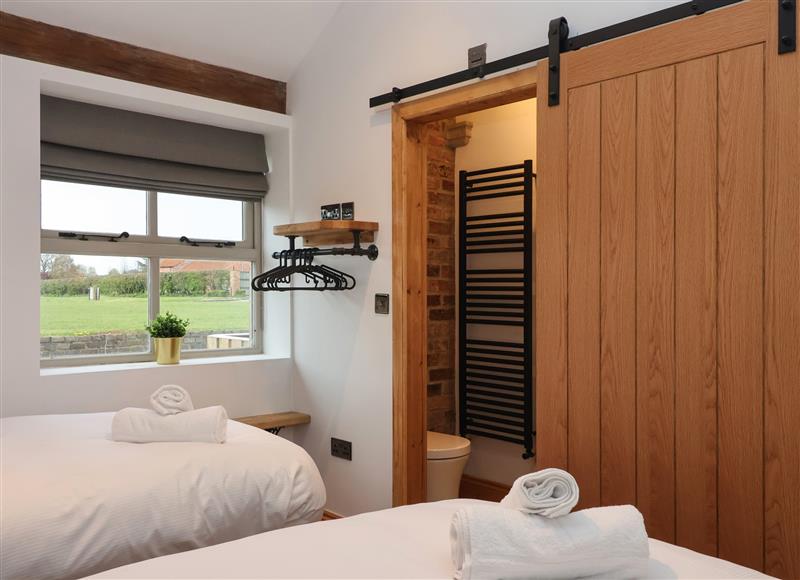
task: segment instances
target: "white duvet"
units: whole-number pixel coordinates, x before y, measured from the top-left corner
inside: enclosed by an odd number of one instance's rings
[[[0,490],[3,510],[0,516],[1,575],[3,579],[61,579],[76,578],[132,562],[224,542],[273,529],[319,520],[326,500],[325,488],[316,466],[304,450],[293,443],[250,426],[230,421],[226,444],[190,443],[126,443],[110,441],[111,413],[13,417],[0,420]]]
[[[323,578],[350,579],[453,579],[454,567],[451,559],[449,527],[454,512],[468,503],[482,503],[475,500],[462,499],[407,506],[270,532],[207,548],[146,561],[98,574],[97,579],[195,579],[248,578],[319,579]],[[650,557],[646,579],[739,579],[768,577],[753,570],[656,540],[650,540]]]

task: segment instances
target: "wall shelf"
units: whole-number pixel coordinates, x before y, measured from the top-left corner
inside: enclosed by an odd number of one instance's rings
[[[272,413],[245,417],[236,418],[233,420],[243,423],[277,434],[282,428],[306,424],[310,423],[311,419],[310,415],[303,413],[292,411]]]
[[[330,291],[352,290],[357,282],[354,277],[328,265],[312,263],[317,256],[363,256],[374,262],[378,257],[380,249],[372,242],[379,223],[349,220],[326,220],[274,226],[273,234],[288,237],[289,249],[272,252],[273,259],[279,260],[279,265],[253,278],[250,287],[255,291]],[[295,273],[305,281],[305,285],[292,285],[292,278]],[[302,237],[304,248],[296,248],[297,237]],[[367,247],[362,246],[362,242],[370,243]],[[325,249],[318,246],[333,246]],[[348,243],[348,247],[340,246]]]
[[[374,232],[379,231],[379,224],[375,222],[351,220],[321,220],[292,224],[278,225],[273,228],[274,235],[283,236],[293,236],[302,237],[304,246],[311,247],[330,245],[349,244],[353,242],[353,231],[360,231],[360,243],[372,243],[374,239]]]

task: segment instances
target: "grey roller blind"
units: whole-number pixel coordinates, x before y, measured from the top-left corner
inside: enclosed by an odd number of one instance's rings
[[[263,135],[210,126],[46,96],[41,96],[41,178],[142,189],[154,189],[166,192],[250,200],[263,198],[267,191],[267,161]]]

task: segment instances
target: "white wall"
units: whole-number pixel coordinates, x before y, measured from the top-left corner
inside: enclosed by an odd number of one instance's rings
[[[526,159],[533,159],[535,172],[536,146],[536,98],[514,103],[456,117],[457,122],[465,121],[473,123],[470,142],[466,145],[455,150],[456,164],[456,173],[462,170],[470,171],[492,167],[519,163]]]
[[[290,210],[290,122],[289,117],[213,100],[4,56],[0,58],[0,329],[0,415],[99,411],[116,410],[123,406],[145,404],[150,393],[162,383],[177,383],[189,388],[197,405],[224,404],[232,417],[292,409],[290,343],[290,297],[276,294],[266,296],[266,342],[272,357],[244,357],[239,362],[202,360],[186,361],[175,367],[159,367],[153,364],[107,367],[86,373],[83,369],[39,369],[39,249],[40,245],[39,126],[39,92],[264,134],[271,163],[270,193],[265,203],[264,232],[270,231],[273,224],[287,221]],[[281,241],[264,233],[267,251],[280,247]]]
[[[471,140],[468,144],[455,150],[456,175],[461,170],[470,171],[519,163],[527,159],[536,159],[536,98],[457,117],[456,121],[467,121],[473,124]],[[464,472],[472,476],[509,485],[518,477],[534,469],[534,459],[522,460],[522,446],[474,435],[472,439],[471,455]],[[522,258],[517,254],[501,256],[486,254],[468,256],[468,268],[516,267],[522,267]],[[499,198],[479,201],[469,204],[472,211],[482,214],[521,211],[521,198]],[[510,327],[485,327],[471,327],[468,331],[470,337],[484,339],[522,341],[521,329]]]
[[[663,0],[643,1],[572,2],[344,3],[289,83],[289,112],[293,118],[293,184],[296,219],[315,219],[323,202],[356,201],[356,218],[380,221],[379,245],[382,255],[375,264],[353,258],[330,260],[358,277],[357,290],[340,294],[308,293],[294,300],[295,395],[297,407],[312,412],[312,424],[299,438],[319,464],[329,492],[329,509],[347,514],[387,507],[391,502],[391,320],[373,313],[373,293],[391,290],[391,133],[389,109],[369,110],[367,101],[371,96],[465,68],[467,48],[487,41],[490,61],[545,44],[548,20],[566,15],[574,35],[677,3]],[[353,441],[353,463],[329,457],[329,437],[333,435]]]

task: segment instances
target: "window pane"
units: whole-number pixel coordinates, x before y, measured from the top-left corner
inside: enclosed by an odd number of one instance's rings
[[[48,359],[81,356],[148,352],[150,342],[145,327],[148,321],[147,276],[148,265],[146,258],[52,254],[41,254],[40,261],[40,347],[42,359]]]
[[[220,199],[158,192],[158,236],[179,238],[185,236],[192,239],[211,240],[240,241],[244,240],[243,215],[243,202],[234,200]]]
[[[160,259],[160,309],[162,313],[169,311],[181,318],[189,320],[189,328],[183,342],[183,350],[212,350],[238,348],[248,348],[252,346],[251,308],[250,304],[251,294],[250,283],[252,267],[250,262],[230,261],[168,259]]]
[[[41,219],[42,229],[77,232],[108,233],[118,234],[125,231],[133,235],[146,235],[147,195],[145,191],[45,180],[41,180]]]

